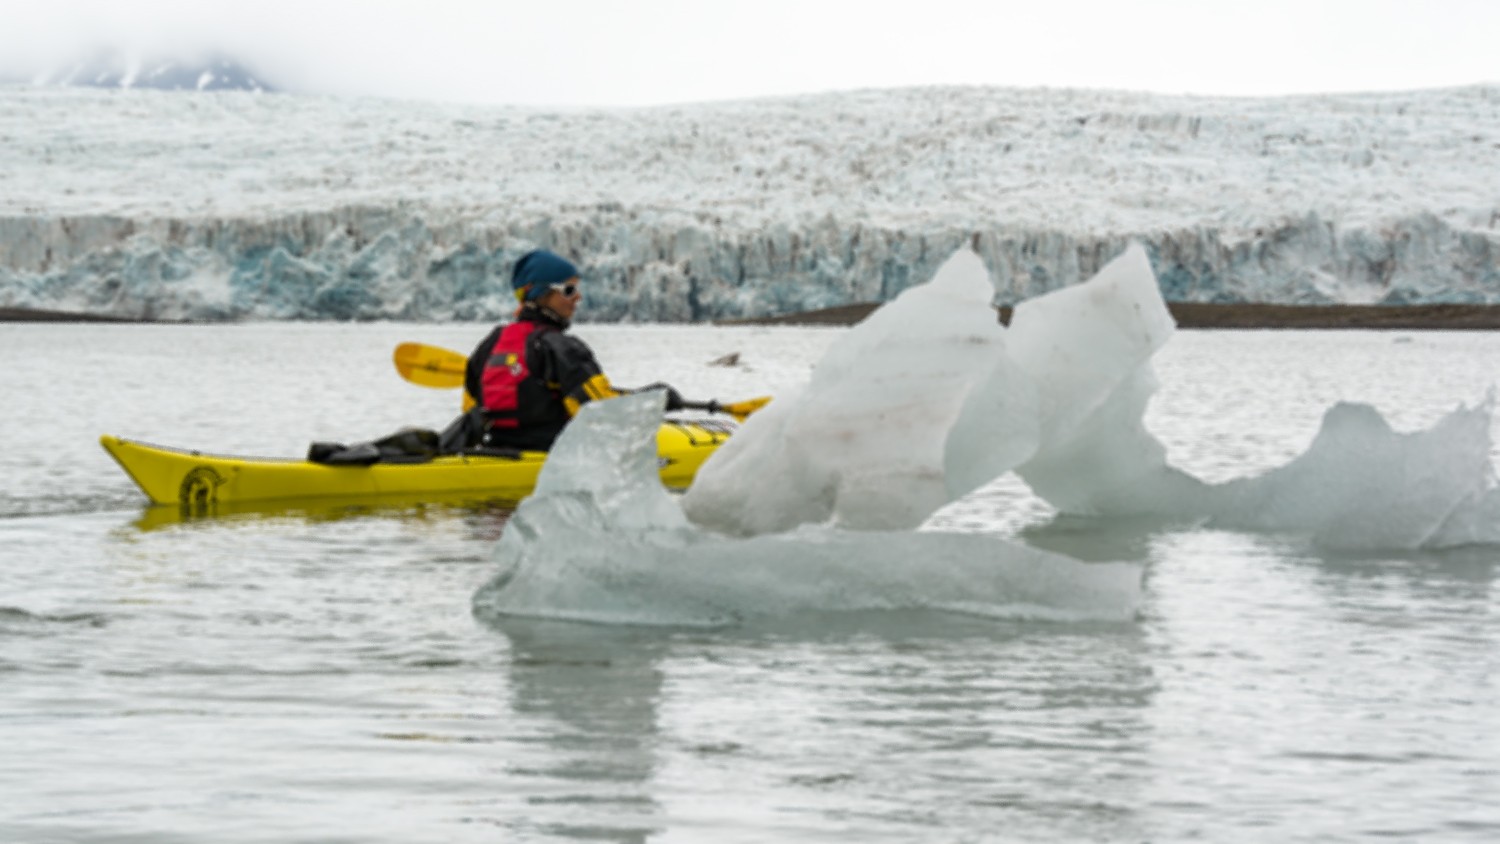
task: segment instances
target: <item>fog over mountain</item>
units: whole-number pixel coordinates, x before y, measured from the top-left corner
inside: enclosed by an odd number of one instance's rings
[[[570,256],[584,269],[589,319],[681,321],[757,316],[888,299],[931,274],[961,244],[980,254],[996,284],[996,303],[1007,304],[1087,278],[1134,240],[1143,243],[1168,301],[1380,304],[1500,302],[1500,88],[1485,86],[1413,92],[1271,98],[1190,97],[1095,91],[991,88],[907,88],[633,109],[555,110],[205,91],[198,94],[12,86],[0,90],[0,111],[12,117],[0,161],[0,306],[193,319],[491,319],[510,312],[509,267],[527,249],[546,246]]]
[[[29,81],[38,86],[166,90],[171,91],[240,91],[273,92],[279,90],[233,56],[213,51],[166,56],[160,55],[145,56],[136,51],[113,48],[99,48],[72,60],[51,66],[29,77]],[[12,81],[22,81],[13,75]]]

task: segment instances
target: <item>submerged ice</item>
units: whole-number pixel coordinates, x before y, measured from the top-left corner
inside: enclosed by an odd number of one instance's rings
[[[934,609],[1007,617],[1128,619],[1139,599],[1140,566],[1128,563],[1089,564],[989,535],[945,533],[923,527],[934,511],[1011,471],[1061,513],[1085,516],[1147,516],[1231,529],[1300,534],[1327,548],[1400,550],[1500,542],[1500,493],[1490,461],[1493,398],[1457,409],[1423,432],[1399,433],[1369,404],[1333,405],[1307,451],[1273,471],[1212,484],[1169,464],[1164,447],[1144,425],[1145,409],[1158,384],[1150,361],[1175,330],[1143,250],[1133,245],[1088,282],[1021,303],[1007,328],[995,318],[984,264],[967,249],[953,255],[929,283],[910,289],[833,343],[802,390],[780,396],[752,418],[703,466],[692,488],[680,499],[666,493],[656,475],[654,435],[661,411],[660,397],[645,395],[589,405],[560,438],[534,495],[515,512],[496,550],[501,572],[475,596],[479,611],[625,623],[714,625],[808,610]]]

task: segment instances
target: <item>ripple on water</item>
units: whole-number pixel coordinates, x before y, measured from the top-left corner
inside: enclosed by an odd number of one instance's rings
[[[1500,719],[1500,561],[1492,548],[1388,557],[1322,554],[1296,538],[1056,518],[1022,488],[1001,485],[947,515],[957,529],[1009,532],[1027,543],[1090,559],[1136,559],[1147,567],[1140,618],[1112,625],[994,621],[951,613],[875,612],[762,619],[734,630],[690,631],[474,620],[470,605],[504,521],[484,512],[378,512],[327,521],[299,515],[149,526],[131,483],[100,453],[0,464],[0,840],[351,840],[394,843],[516,840],[961,841],[1491,841],[1500,838],[1500,757],[1491,733]],[[388,371],[393,342],[427,338],[458,349],[484,333],[478,326],[247,326],[110,328],[111,354],[97,359],[101,383],[149,366],[156,380],[111,393],[111,422],[175,443],[280,455],[352,428],[345,402],[362,401],[370,434],[452,412],[453,396],[412,389]],[[1500,369],[1500,336],[1437,336],[1395,346],[1379,336],[1187,332],[1166,349],[1149,424],[1178,460],[1219,480],[1266,468],[1305,448],[1328,398],[1373,399],[1414,423],[1441,414]],[[772,332],[662,332],[654,345],[635,342],[657,329],[627,325],[598,332],[622,383],[692,380],[731,342],[756,366],[802,372],[816,355]],[[31,423],[77,388],[54,348],[86,348],[90,330],[72,328],[20,352],[55,371],[29,387],[39,412],[3,415],[9,439],[41,455],[46,445]],[[330,361],[324,412],[288,367],[304,360]],[[758,395],[758,374],[689,386],[696,395]],[[45,439],[93,444],[97,419],[67,416]],[[265,395],[232,427],[222,417],[247,394]]]

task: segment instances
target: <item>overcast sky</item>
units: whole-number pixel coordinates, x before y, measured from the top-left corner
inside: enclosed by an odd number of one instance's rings
[[[526,105],[641,105],[782,95],[859,88],[940,84],[1108,88],[1177,93],[1256,95],[1405,89],[1500,82],[1500,0],[987,0],[911,0],[904,2],[820,0],[490,0],[376,0],[337,2],[318,0],[8,0],[0,17],[0,71],[29,74],[96,45],[117,44],[142,52],[218,48],[240,57],[275,85],[309,92]]]

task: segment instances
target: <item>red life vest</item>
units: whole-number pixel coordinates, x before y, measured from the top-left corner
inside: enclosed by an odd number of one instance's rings
[[[530,320],[519,320],[503,328],[491,351],[482,373],[482,403],[492,426],[502,428],[519,428],[521,404],[519,398],[523,383],[534,378],[527,365],[527,344],[532,334],[539,329],[546,331],[548,328]],[[545,389],[545,385],[538,383],[527,392],[532,393],[539,386]]]

